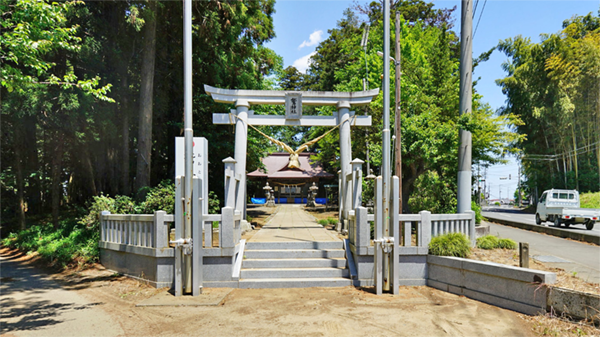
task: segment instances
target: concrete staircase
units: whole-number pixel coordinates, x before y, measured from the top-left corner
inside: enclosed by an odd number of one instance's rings
[[[342,241],[312,242],[293,241],[295,242],[250,242],[246,244],[239,282],[239,288],[289,288],[312,287],[340,287],[347,286],[352,284],[346,264]]]

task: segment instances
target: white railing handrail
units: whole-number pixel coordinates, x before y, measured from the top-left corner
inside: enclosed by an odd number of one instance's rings
[[[169,215],[162,211],[158,211],[153,214],[111,214],[107,210],[100,213],[100,241],[125,245],[152,248],[161,248],[168,247],[168,223],[174,221],[173,215]]]

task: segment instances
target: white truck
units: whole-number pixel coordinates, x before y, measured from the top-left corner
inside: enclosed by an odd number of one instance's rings
[[[579,193],[575,190],[552,189],[544,191],[537,205],[535,218],[536,224],[540,225],[544,221],[548,221],[553,222],[556,227],[560,227],[562,223],[567,227],[573,224],[585,224],[587,230],[592,230],[596,221],[600,221],[600,209],[592,209],[580,208]]]

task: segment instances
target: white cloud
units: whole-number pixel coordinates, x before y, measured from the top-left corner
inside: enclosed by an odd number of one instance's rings
[[[318,43],[322,41],[323,30],[317,30],[310,34],[308,42],[307,40],[303,41],[301,45],[297,48],[300,49],[304,47],[305,47],[317,45]]]
[[[307,68],[308,69],[310,62],[310,57],[316,54],[316,51],[315,51],[294,61],[292,65],[302,73],[306,73]]]

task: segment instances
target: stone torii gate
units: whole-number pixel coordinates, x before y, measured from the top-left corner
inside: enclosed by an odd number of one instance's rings
[[[264,90],[245,90],[223,89],[205,85],[204,90],[218,103],[235,104],[236,108],[231,110],[232,114],[213,113],[213,124],[235,124],[235,172],[241,172],[240,186],[243,190],[239,193],[235,205],[235,210],[240,210],[245,218],[246,198],[246,164],[248,124],[252,125],[291,126],[326,126],[333,127],[339,125],[340,158],[342,177],[346,177],[351,171],[351,143],[350,126],[371,126],[371,116],[356,116],[354,111],[350,111],[351,106],[368,105],[379,92],[379,89],[357,92],[288,91]],[[286,115],[254,115],[253,111],[249,110],[251,105],[257,104],[280,105],[286,105]],[[337,113],[333,116],[326,116],[302,115],[302,105],[321,106],[337,106]],[[344,205],[340,199],[340,209],[349,210],[351,206],[349,198],[345,198]]]

